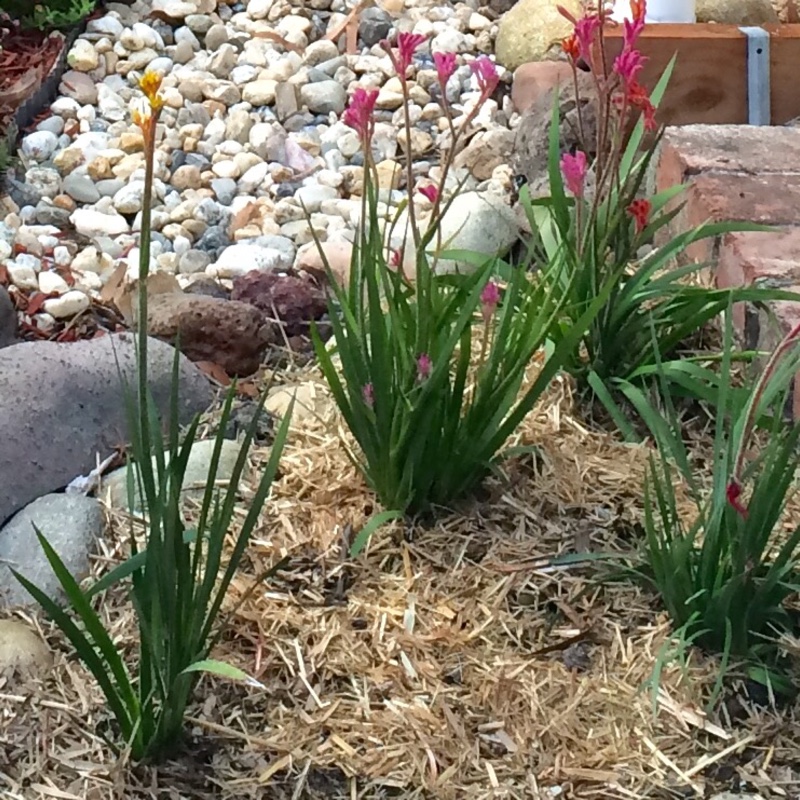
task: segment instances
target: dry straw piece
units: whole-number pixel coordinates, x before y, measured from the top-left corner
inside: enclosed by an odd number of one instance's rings
[[[662,674],[656,714],[647,683],[671,629],[656,600],[627,581],[599,584],[596,563],[553,564],[556,555],[635,549],[648,447],[624,445],[612,435],[590,430],[575,416],[569,383],[557,380],[512,443],[539,447],[539,456],[518,456],[486,482],[484,494],[428,525],[390,526],[378,532],[366,552],[355,563],[345,558],[348,536],[379,509],[342,447],[343,425],[318,373],[306,367],[288,377],[296,384],[314,383],[314,409],[294,427],[272,496],[229,599],[229,628],[215,657],[230,661],[266,685],[264,691],[205,677],[192,713],[189,751],[160,767],[130,765],[99,738],[106,713],[96,687],[52,628],[46,632],[60,657],[42,686],[11,691],[0,687],[0,795],[4,798],[116,798],[470,798],[634,798],[700,796],[739,773],[765,793],[771,785],[779,796],[793,796],[800,780],[790,769],[798,747],[792,712],[742,710],[738,719],[708,720],[700,700],[716,679],[717,662],[693,654],[684,667],[670,666]],[[114,592],[102,609],[121,647],[135,656],[134,620],[123,592]],[[127,521],[113,517],[98,569],[124,555]],[[255,577],[286,554],[291,558],[286,572],[252,592]],[[255,450],[254,469],[267,455]]]

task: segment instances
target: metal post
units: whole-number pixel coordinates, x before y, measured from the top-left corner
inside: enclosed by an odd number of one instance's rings
[[[739,29],[747,36],[747,78],[748,100],[748,120],[751,125],[771,125],[770,78],[770,37],[768,32],[762,28],[745,26]]]

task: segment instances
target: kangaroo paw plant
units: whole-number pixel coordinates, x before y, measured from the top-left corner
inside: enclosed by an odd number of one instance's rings
[[[376,166],[372,151],[376,90],[358,88],[344,118],[358,132],[366,161],[362,216],[348,283],[336,287],[331,312],[335,351],[331,353],[316,336],[316,350],[328,383],[358,448],[351,456],[384,506],[410,515],[449,505],[470,492],[487,475],[509,435],[530,410],[580,340],[611,289],[600,285],[597,300],[586,305],[571,323],[561,329],[557,348],[544,350],[554,322],[562,317],[566,295],[559,296],[524,265],[512,270],[506,283],[497,282],[497,260],[473,253],[457,253],[458,261],[471,263],[471,274],[443,275],[436,269],[442,250],[440,227],[451,201],[446,198],[447,176],[455,149],[467,133],[482,103],[488,101],[498,82],[497,70],[487,57],[477,58],[471,66],[477,84],[476,101],[465,109],[461,126],[456,126],[446,99],[447,83],[456,68],[453,54],[433,53],[451,141],[439,183],[418,187],[432,211],[427,226],[419,226],[411,165],[407,176],[409,233],[403,253],[391,252],[385,240],[386,221],[379,216]],[[400,33],[396,48],[386,45],[409,105],[407,77],[416,51],[426,43],[425,37]],[[524,382],[536,353],[542,353],[541,369],[532,381]],[[565,272],[564,251],[554,254],[550,274]],[[411,123],[406,112],[406,138],[410,141]]]
[[[284,418],[245,515],[241,519],[234,513],[239,483],[245,471],[259,415],[254,415],[226,487],[218,490],[215,482],[235,391],[230,392],[224,407],[199,514],[191,526],[186,521],[182,496],[189,456],[198,430],[199,417],[192,422],[179,442],[178,354],[176,350],[166,449],[162,434],[163,420],[149,390],[147,364],[147,279],[150,261],[150,220],[156,126],[162,106],[159,75],[147,72],[139,83],[144,96],[133,110],[133,121],[144,132],[146,170],[140,253],[136,391],[127,392],[134,462],[129,469],[129,498],[132,509],[136,485],[145,511],[145,540],[142,548],[130,528],[131,558],[84,592],[45,539],[39,533],[39,541],[67,597],[68,609],[63,609],[23,575],[16,576],[60,628],[103,691],[114,723],[109,741],[119,749],[127,748],[133,760],[164,758],[182,742],[186,710],[202,673],[213,673],[235,679],[248,679],[242,671],[209,657],[222,631],[219,621],[225,597],[259,519],[276,471],[288,428],[291,408]],[[92,601],[99,593],[128,578],[138,629],[137,649],[130,664],[104,625]],[[230,550],[225,560],[226,543],[230,542]]]
[[[795,624],[785,602],[800,589],[800,525],[787,530],[783,524],[787,506],[794,493],[800,423],[784,421],[788,385],[795,377],[800,359],[797,346],[800,330],[797,326],[781,343],[756,384],[744,395],[732,391],[729,354],[723,358],[717,406],[719,412],[713,451],[713,478],[710,488],[704,487],[679,437],[680,421],[672,418],[673,437],[659,436],[663,446],[660,459],[653,459],[645,489],[645,578],[657,589],[683,639],[714,653],[722,653],[725,665],[732,656],[747,663],[750,676],[769,683],[775,692],[794,692],[780,666],[778,639],[792,632]],[[675,486],[681,482],[688,486],[693,509],[690,513],[678,502]]]
[[[587,81],[578,81],[582,68],[588,68],[597,124],[592,131],[578,101],[579,150],[561,153],[559,138],[560,122],[557,103],[550,131],[550,197],[533,198],[524,190],[522,195],[534,233],[536,249],[546,255],[542,273],[550,292],[565,296],[566,328],[591,304],[612,272],[620,275],[600,313],[594,316],[564,367],[576,380],[584,398],[601,402],[628,439],[639,438],[625,415],[632,395],[653,384],[656,373],[666,377],[674,390],[708,402],[714,394],[697,362],[708,361],[709,355],[694,356],[686,342],[725,310],[733,294],[735,301],[798,299],[795,293],[752,287],[730,290],[709,289],[698,280],[703,263],[679,267],[673,261],[694,242],[733,231],[768,229],[748,223],[708,223],[668,238],[669,226],[681,209],[675,205],[683,187],[677,186],[648,197],[644,190],[661,134],[655,116],[673,68],[671,63],[650,95],[639,81],[646,59],[637,46],[645,25],[646,1],[632,0],[630,18],[623,23],[621,52],[613,59],[607,51],[605,31],[610,23],[610,11],[588,7],[578,19],[562,9],[575,31],[563,42],[563,50],[573,69],[574,83],[571,89],[578,98]],[[562,254],[563,266],[552,272],[547,263],[557,252]]]

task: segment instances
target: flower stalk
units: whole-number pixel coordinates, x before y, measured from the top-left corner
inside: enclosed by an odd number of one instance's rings
[[[745,414],[745,420],[733,463],[732,474],[725,493],[729,503],[745,520],[748,514],[747,506],[740,499],[743,492],[744,470],[748,449],[756,424],[761,404],[780,363],[797,344],[800,337],[800,324],[796,324],[780,342],[770,357],[751,395]]]
[[[137,328],[138,334],[136,346],[138,362],[137,377],[137,399],[141,430],[145,441],[150,441],[150,423],[148,411],[148,393],[149,389],[147,344],[148,318],[148,282],[150,266],[152,207],[157,123],[164,103],[160,90],[163,76],[148,70],[138,83],[144,97],[135,104],[132,113],[132,121],[141,130],[144,140],[145,174],[140,233],[137,297],[138,302],[137,317]]]

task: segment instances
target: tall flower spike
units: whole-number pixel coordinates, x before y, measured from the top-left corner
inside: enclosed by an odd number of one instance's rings
[[[574,32],[579,44],[581,58],[590,66],[593,62],[593,50],[596,37],[602,26],[602,17],[598,14],[586,14],[575,23],[575,28]]]
[[[354,129],[358,134],[365,150],[368,149],[374,128],[374,109],[378,94],[378,89],[365,89],[359,86],[354,92],[349,105],[345,111],[342,118],[346,125]]]
[[[614,71],[619,75],[626,86],[630,86],[636,82],[639,74],[643,68],[648,59],[637,50],[633,49],[624,49],[622,53],[614,60]]]
[[[563,178],[567,189],[574,197],[579,198],[583,197],[588,164],[586,153],[579,150],[573,155],[566,153],[562,156],[560,164]]]
[[[156,72],[147,70],[139,81],[139,86],[153,111],[160,111],[164,104],[164,100],[160,92],[163,76]]]
[[[476,77],[481,94],[482,100],[486,100],[493,93],[499,82],[499,77],[494,63],[486,56],[480,56],[473,61],[470,65],[470,69]]]
[[[138,97],[131,100],[131,118],[134,124],[141,129],[146,136],[152,115],[152,110],[150,105],[146,98]]]
[[[647,0],[630,0],[631,13],[634,21],[644,23],[646,16]]]
[[[407,70],[411,64],[416,51],[428,38],[422,34],[406,33],[400,33],[397,38],[397,46],[398,54],[395,66],[401,79],[405,79]]]
[[[632,217],[635,222],[636,230],[637,234],[645,230],[649,222],[652,209],[652,206],[649,200],[642,198],[633,200],[626,209],[628,214]]]
[[[635,80],[626,86],[626,99],[629,105],[633,108],[640,111],[644,119],[644,127],[646,131],[651,132],[655,131],[658,127],[655,115],[656,111],[645,88]]]
[[[488,324],[495,312],[497,306],[500,300],[500,294],[498,285],[493,281],[488,281],[480,295],[482,315],[484,323]]]
[[[419,193],[425,197],[433,204],[435,204],[438,198],[439,194],[439,190],[435,184],[428,184],[424,186],[418,188]]]
[[[574,25],[577,23],[576,17],[564,7],[558,4],[556,7],[560,15],[562,16]]]
[[[447,83],[454,72],[456,67],[456,53],[441,53],[437,52],[432,55],[437,72],[438,79],[443,92]]]
[[[726,487],[726,499],[733,509],[746,521],[748,517],[748,509],[742,502],[740,498],[742,493],[742,486],[733,478]]]
[[[362,398],[365,404],[371,409],[374,405],[374,388],[372,382],[365,384],[362,388]]]
[[[580,57],[580,45],[576,36],[573,32],[570,36],[562,40],[561,47],[562,51],[568,56],[569,60],[576,64]]]
[[[630,49],[634,48],[637,41],[645,26],[644,20],[633,20],[625,19],[623,22],[623,49]]]

